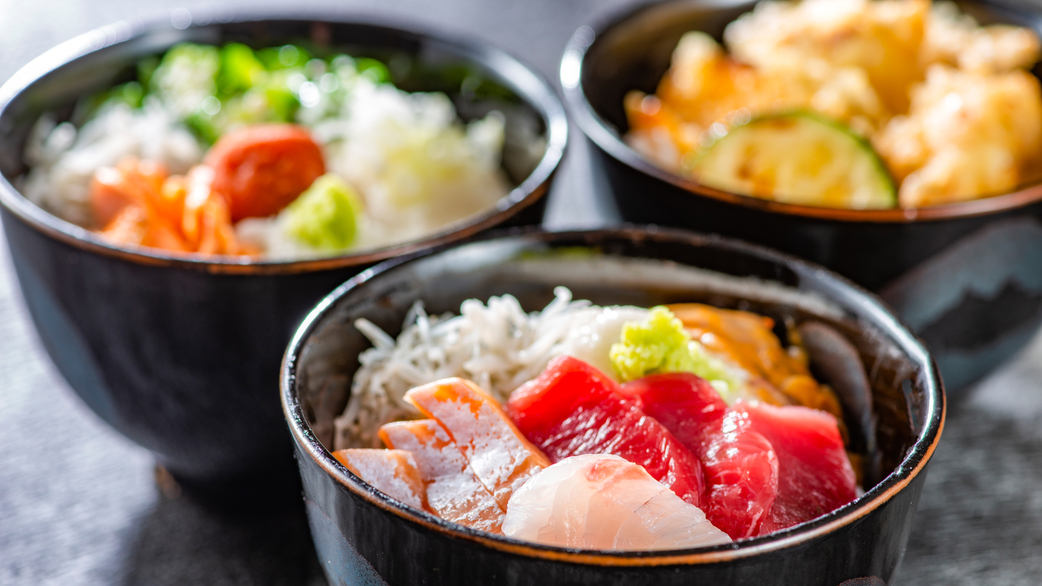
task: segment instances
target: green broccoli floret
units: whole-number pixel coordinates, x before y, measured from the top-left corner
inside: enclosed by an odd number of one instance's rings
[[[206,98],[216,93],[216,79],[220,64],[220,55],[218,47],[189,43],[181,43],[170,49],[162,59],[159,65],[149,79],[150,91],[159,94],[170,107],[181,116],[187,116],[200,107],[201,102]]]
[[[217,77],[217,90],[220,96],[228,96],[248,90],[254,86],[264,82],[268,76],[264,66],[250,47],[239,43],[229,43],[220,49],[220,65]]]
[[[289,86],[289,80],[293,73],[301,74],[301,68],[279,65],[277,69],[269,72],[264,61],[248,46],[238,43],[230,43],[220,48],[208,45],[183,43],[171,48],[148,77],[149,86],[203,141],[212,144],[227,131],[238,126],[263,122],[290,122],[300,104]],[[274,49],[276,58],[288,48],[296,60],[303,52],[292,45]]]
[[[651,309],[649,316],[643,322],[629,322],[623,326],[620,342],[612,344],[609,357],[620,380],[624,382],[637,379],[650,374],[674,372],[689,372],[707,380],[726,398],[739,391],[742,385],[739,377],[725,362],[709,353],[701,343],[691,339],[680,320],[664,307],[659,306]]]
[[[296,239],[314,248],[329,251],[338,251],[347,248],[354,240],[357,230],[357,218],[363,208],[356,193],[345,181],[335,174],[326,174],[319,178],[284,211],[287,232]]]
[[[389,70],[385,64],[377,60],[363,57],[355,60],[356,67],[358,72],[361,76],[369,78],[373,82],[378,84],[391,82],[391,76]]]

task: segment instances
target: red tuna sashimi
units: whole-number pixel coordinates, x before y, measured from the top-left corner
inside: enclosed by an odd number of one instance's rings
[[[761,403],[746,403],[739,400],[733,408],[748,420],[750,427],[764,436],[773,445],[778,457],[779,491],[769,514],[760,527],[760,535],[789,527],[827,513],[853,500],[856,495],[855,475],[845,450],[836,419],[826,412],[798,406],[777,407]]]
[[[554,462],[573,456],[587,454],[612,454],[644,467],[648,473],[688,503],[699,506],[704,488],[701,462],[656,420],[645,415],[634,401],[623,397],[616,382],[589,364],[569,356],[561,356],[552,360],[544,372],[515,391],[507,404],[507,412],[527,438],[538,446]]]
[[[681,443],[695,454],[703,463],[707,490],[703,509],[711,522],[734,539],[756,536],[762,523],[766,519],[778,492],[779,473],[777,456],[770,442],[762,435],[752,430],[743,414],[730,410],[709,383],[693,374],[685,373],[671,373],[650,376],[624,384],[621,388],[623,395],[635,399],[643,411],[663,424]]]

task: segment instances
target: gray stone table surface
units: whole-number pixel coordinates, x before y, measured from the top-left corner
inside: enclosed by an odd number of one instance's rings
[[[41,348],[26,314],[5,246],[0,254],[0,586],[116,584],[315,585],[324,584],[304,521],[295,514],[245,519],[227,518],[184,497],[165,495],[156,487],[151,456],[105,426],[72,394]],[[951,406],[943,440],[931,466],[905,559],[894,582],[901,584],[1032,585],[1042,583],[1042,335],[1030,347]],[[429,23],[485,39],[523,58],[552,80],[566,40],[581,23],[632,0],[386,0],[382,1],[294,0],[294,6],[335,10],[362,9]],[[80,33],[120,19],[164,18],[178,5],[158,0],[0,0],[0,81],[51,46]],[[573,143],[551,197],[548,224],[554,227],[589,227],[613,222],[612,206],[598,197],[580,136],[573,130]],[[284,5],[268,0],[249,4],[213,4],[221,9]],[[211,8],[184,4],[198,14]]]

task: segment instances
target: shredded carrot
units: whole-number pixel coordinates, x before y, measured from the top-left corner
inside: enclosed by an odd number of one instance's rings
[[[194,168],[185,176],[167,176],[165,168],[151,162],[128,158],[113,167],[105,167],[96,172],[92,183],[91,202],[96,221],[104,227],[98,232],[111,241],[172,251],[216,255],[251,255],[257,253],[240,245],[233,227],[226,198],[212,189],[213,170],[201,165]]]

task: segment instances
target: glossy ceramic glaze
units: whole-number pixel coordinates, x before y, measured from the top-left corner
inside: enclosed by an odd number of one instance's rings
[[[331,584],[417,584],[722,585],[757,584],[819,586],[886,584],[903,554],[929,461],[943,428],[944,400],[939,375],[924,348],[877,299],[819,267],[751,245],[679,231],[622,229],[584,232],[515,234],[464,245],[409,261],[385,263],[350,280],[323,301],[307,318],[288,348],[282,371],[282,398],[286,416],[295,439],[309,520],[320,560]],[[528,311],[543,308],[559,284],[570,287],[576,298],[603,304],[652,304],[695,301],[765,313],[816,341],[807,345],[815,371],[843,396],[853,446],[870,454],[868,492],[858,500],[814,521],[765,537],[710,549],[647,553],[609,553],[540,546],[469,530],[407,507],[379,493],[346,470],[329,454],[333,421],[350,399],[350,384],[360,352],[371,345],[352,324],[363,316],[395,336],[410,305],[421,299],[430,314],[457,310],[464,299],[513,293]]]
[[[853,211],[788,205],[727,193],[696,184],[657,168],[619,139],[627,130],[622,97],[631,89],[653,92],[682,33],[698,29],[720,38],[725,25],[756,4],[748,0],[675,0],[646,6],[579,29],[568,44],[560,72],[572,115],[592,143],[596,168],[607,175],[611,191],[625,220],[683,226],[758,242],[816,261],[879,293],[926,343],[940,366],[949,389],[963,389],[1023,347],[1042,322],[1042,186],[1030,186],[1011,194],[966,203],[913,210]],[[1006,22],[1029,26],[1042,33],[1042,12],[1023,3],[959,2],[963,9],[984,22]]]
[[[567,131],[562,105],[545,80],[500,50],[438,33],[392,26],[346,16],[336,19],[263,15],[188,27],[115,25],[70,41],[30,63],[0,90],[0,215],[26,303],[47,352],[75,391],[105,421],[148,450],[183,483],[212,489],[241,487],[240,481],[260,479],[257,490],[296,480],[291,448],[276,398],[280,356],[296,325],[316,302],[343,281],[379,261],[470,237],[495,226],[540,223],[550,182],[563,152]],[[298,262],[251,262],[247,260],[180,257],[146,249],[128,250],[112,247],[87,230],[59,220],[26,201],[14,188],[24,167],[21,157],[26,132],[43,110],[67,111],[76,96],[101,89],[127,75],[138,59],[185,40],[214,43],[240,41],[262,46],[307,40],[366,56],[405,55],[413,67],[395,82],[410,90],[448,91],[463,114],[506,103],[509,143],[512,122],[532,125],[547,143],[538,166],[519,177],[514,153],[504,152],[504,167],[517,187],[492,210],[451,226],[425,240],[363,254]],[[507,103],[467,98],[460,93],[460,72],[493,81],[514,96]]]

